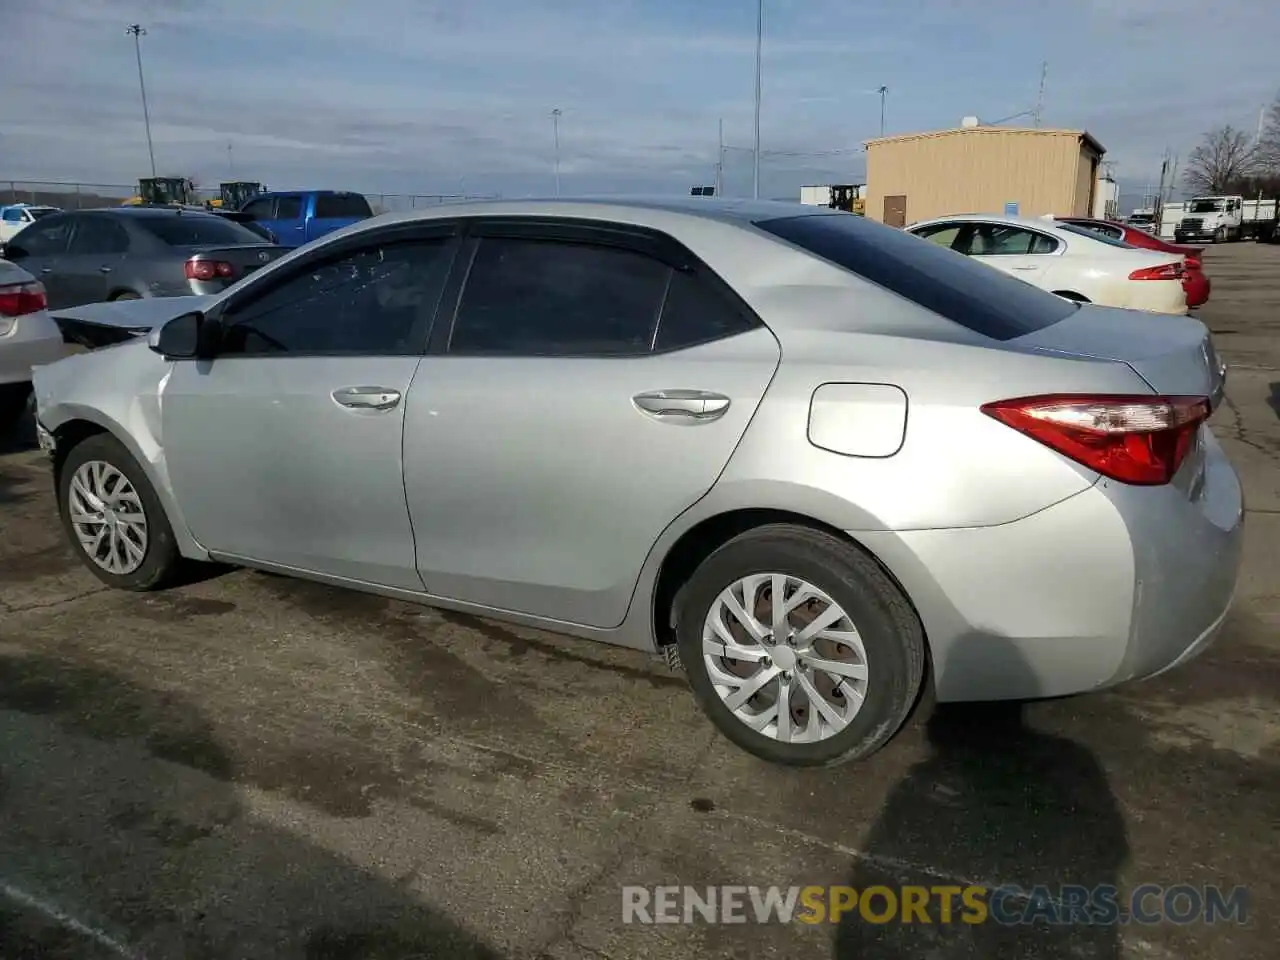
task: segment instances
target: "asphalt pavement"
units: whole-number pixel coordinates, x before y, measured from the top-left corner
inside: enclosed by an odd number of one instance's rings
[[[1195,958],[1275,957],[1280,840],[1280,248],[1238,243],[1209,251],[1213,298],[1201,312],[1231,367],[1228,398],[1214,425],[1244,479],[1248,508],[1247,556],[1237,601],[1218,643],[1200,658],[1160,678],[1103,694],[1018,707],[922,710],[893,744],[868,761],[831,770],[795,771],[762,764],[726,743],[699,714],[681,678],[639,654],[260,573],[226,570],[154,596],[108,592],[74,560],[56,520],[48,472],[39,451],[20,447],[0,454],[0,958],[390,959],[462,957],[602,960],[709,958]],[[1146,884],[1249,889],[1245,920],[1114,924],[876,923],[854,909],[837,923],[623,923],[624,886],[753,886],[1045,887],[1060,907],[1062,885],[1118,888],[1122,899]]]

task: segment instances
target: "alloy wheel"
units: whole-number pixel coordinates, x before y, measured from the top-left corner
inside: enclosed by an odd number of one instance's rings
[[[862,639],[847,613],[824,591],[800,578],[780,573],[760,573],[741,578],[720,593],[705,619],[702,635],[704,662],[715,691],[738,720],[760,734],[785,743],[810,743],[826,740],[846,728],[864,705],[870,672]]]
[[[72,527],[86,555],[100,568],[113,575],[124,576],[136,571],[145,559],[148,543],[148,528],[146,515],[140,496],[128,479],[119,469],[104,461],[83,462],[72,477],[68,491],[68,509]]]

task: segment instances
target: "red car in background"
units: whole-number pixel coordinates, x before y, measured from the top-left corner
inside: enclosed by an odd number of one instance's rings
[[[1183,284],[1188,308],[1195,308],[1203,305],[1209,299],[1211,284],[1202,264],[1203,248],[1193,246],[1171,243],[1143,230],[1124,224],[1102,219],[1075,217],[1056,217],[1055,219],[1137,247],[1185,257],[1185,272]]]

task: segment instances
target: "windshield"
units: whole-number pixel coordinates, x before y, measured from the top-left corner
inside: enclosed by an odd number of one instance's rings
[[[841,213],[789,217],[756,222],[757,227],[969,329],[993,339],[1006,340],[1026,335],[1058,322],[1077,309],[1077,305],[932,242],[858,216]]]
[[[1212,199],[1201,199],[1192,201],[1190,209],[1191,213],[1202,213],[1219,212],[1223,210],[1223,201]]]
[[[148,216],[139,218],[138,223],[146,231],[170,246],[239,245],[264,243],[263,237],[239,224],[217,216],[184,213],[171,216]]]

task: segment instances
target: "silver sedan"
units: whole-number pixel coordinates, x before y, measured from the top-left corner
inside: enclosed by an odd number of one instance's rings
[[[132,341],[42,367],[35,375],[41,443],[50,451],[65,531],[89,569],[109,585],[138,591],[162,587],[184,561],[225,561],[651,651],[682,667],[702,708],[730,740],[765,759],[803,766],[865,757],[893,737],[927,685],[943,701],[1063,696],[1151,675],[1195,656],[1223,623],[1239,569],[1243,512],[1239,480],[1205,422],[1222,395],[1225,372],[1200,322],[1068,302],[898,230],[825,208],[704,199],[486,202],[373,218],[292,253],[215,296],[91,306],[54,314]]]

